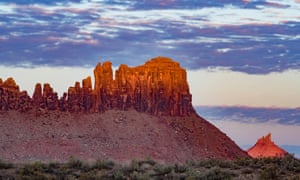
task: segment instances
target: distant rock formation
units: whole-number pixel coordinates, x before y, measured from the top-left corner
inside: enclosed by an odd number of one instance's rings
[[[249,156],[254,157],[252,158],[267,157],[281,157],[285,156],[286,152],[286,151],[281,148],[274,143],[271,139],[271,133],[270,133],[265,136],[264,136],[259,139],[258,140],[254,146],[247,150]]]
[[[50,84],[46,83],[43,86],[39,83],[36,84],[32,98],[28,96],[26,91],[21,92],[12,77],[3,82],[0,80],[0,110],[18,110],[24,112],[34,108],[40,108],[48,110],[56,110],[74,112],[103,112],[110,109],[126,110],[133,108],[140,112],[146,112],[155,115],[182,116],[188,116],[194,112],[191,101],[192,99],[186,77],[186,71],[176,62],[169,58],[163,57],[157,57],[148,61],[143,65],[135,67],[129,67],[123,63],[115,73],[115,80],[113,77],[112,62],[98,63],[94,70],[95,83],[93,90],[92,85],[91,77],[82,80],[82,83],[76,82],[74,87],[69,87],[68,92],[63,94],[63,96],[59,98],[57,94],[53,89]]]

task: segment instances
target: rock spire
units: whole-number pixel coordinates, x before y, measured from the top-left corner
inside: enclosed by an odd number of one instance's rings
[[[286,151],[281,148],[274,143],[271,138],[271,133],[268,133],[267,135],[260,138],[253,147],[249,148],[247,151],[249,155],[250,156],[254,158],[263,157],[281,157],[285,156],[286,152]]]
[[[64,93],[60,99],[49,83],[42,84],[38,83],[36,84],[32,98],[28,97],[27,92],[20,92],[19,87],[15,82],[13,78],[9,78],[5,81],[0,80],[0,110],[15,110],[26,111],[35,108],[40,108],[48,110],[56,110],[74,112],[103,112],[110,109],[127,110],[133,108],[140,112],[146,112],[155,115],[182,116],[188,116],[194,112],[191,101],[192,99],[186,77],[186,73],[185,69],[181,68],[179,63],[167,57],[157,57],[148,61],[143,65],[132,67],[123,64],[115,71],[115,77],[113,77],[112,62],[98,63],[94,70],[94,90],[92,86],[91,76],[82,80],[82,83],[76,82],[74,86],[69,87],[67,93]],[[25,102],[27,108],[23,108]]]

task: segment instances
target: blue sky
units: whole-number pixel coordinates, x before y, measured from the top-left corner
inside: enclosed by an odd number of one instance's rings
[[[282,144],[293,145],[300,145],[298,140],[289,141],[291,135],[279,129],[287,129],[295,135],[300,136],[299,115],[292,116],[293,113],[299,114],[300,96],[300,0],[216,0],[212,1],[182,0],[154,0],[150,1],[140,0],[59,0],[1,0],[0,5],[0,78],[5,79],[10,76],[14,77],[21,88],[31,93],[36,82],[50,82],[60,94],[76,81],[92,74],[93,67],[100,61],[110,60],[116,68],[123,63],[133,66],[142,64],[147,60],[156,56],[167,56],[179,62],[188,72],[188,79],[193,97],[193,104],[203,108],[198,110],[206,118],[214,122],[223,131],[229,131],[230,136],[241,145],[254,143],[254,139],[240,138],[243,132],[237,131],[231,132],[230,128],[235,122],[238,127],[248,128],[254,124],[258,127],[267,127],[263,129],[257,128],[257,136],[267,133],[268,126],[275,133],[274,138]],[[274,116],[279,116],[276,121]]]
[[[280,72],[290,69],[300,69],[299,56],[300,3],[295,0],[278,1],[274,0],[235,1],[223,0],[213,1],[177,0],[134,1],[76,0],[53,1],[47,0],[15,1],[5,0],[0,2],[0,20],[1,34],[0,38],[1,64],[27,67],[43,65],[54,66],[94,66],[99,59],[109,59],[116,65],[123,63],[134,65],[140,64],[146,59],[159,55],[169,56],[181,62],[182,66],[191,69],[201,69],[211,67],[223,67],[235,71],[239,71],[252,74],[264,74],[272,72]]]

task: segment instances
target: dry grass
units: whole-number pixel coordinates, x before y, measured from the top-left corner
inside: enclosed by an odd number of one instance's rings
[[[106,160],[98,160],[92,163],[83,162],[80,159],[72,158],[66,163],[59,163],[55,162],[45,163],[37,162],[29,164],[13,164],[1,161],[0,162],[0,179],[142,179],[213,179],[296,179],[300,179],[300,160],[295,158],[288,154],[285,158],[266,158],[258,159],[244,158],[231,161],[215,159],[204,160],[192,162],[188,162],[184,164],[160,164],[150,159],[140,160],[133,160],[129,163],[125,164],[118,164],[112,161]]]

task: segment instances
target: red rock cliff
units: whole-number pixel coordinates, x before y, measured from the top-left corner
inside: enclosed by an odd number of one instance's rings
[[[232,159],[238,157],[247,157],[246,152],[242,151],[231,139],[214,126],[194,112],[191,101],[192,99],[186,77],[186,71],[176,62],[166,57],[158,57],[147,61],[144,65],[133,67],[122,65],[117,69],[113,78],[112,64],[110,62],[98,63],[94,70],[95,81],[93,89],[90,76],[68,88],[68,90],[60,99],[49,83],[36,84],[32,99],[28,96],[26,91],[20,92],[19,87],[12,78],[0,82],[0,110],[9,112],[0,114],[4,125],[0,127],[0,137],[5,137],[2,142],[5,148],[0,148],[0,155],[10,160],[47,159],[52,160],[58,158],[64,160],[71,155],[82,156],[86,158],[111,158],[119,160],[125,160],[146,157],[151,157],[168,162],[182,162],[206,158],[219,158]],[[29,111],[31,109],[35,110],[27,113],[19,113],[11,110],[17,110],[23,112]],[[108,111],[115,108],[120,111]],[[59,111],[66,111],[71,113],[64,113]],[[96,112],[102,113],[99,117]],[[18,119],[15,124],[13,119]],[[49,114],[48,111],[56,111]]]
[[[40,83],[36,84],[32,99],[27,97],[22,99],[26,99],[26,107],[25,109],[19,104],[21,96],[27,96],[26,92],[20,92],[18,87],[13,79],[9,77],[5,82],[0,81],[0,93],[1,97],[0,106],[1,110],[8,110],[12,109],[24,111],[34,108],[40,108],[50,110],[57,110],[75,112],[83,111],[88,112],[102,112],[109,109],[127,110],[133,108],[141,112],[147,112],[154,115],[187,116],[194,112],[191,101],[192,99],[186,77],[186,73],[185,69],[181,68],[180,64],[169,58],[163,57],[157,57],[148,61],[143,65],[135,67],[129,67],[123,64],[115,71],[115,80],[113,77],[112,62],[98,63],[94,70],[94,79],[95,77],[94,89],[92,89],[92,84],[91,77],[82,80],[82,85],[77,81],[74,87],[69,87],[68,92],[58,99],[57,93],[53,89],[50,84],[46,83],[42,86]]]
[[[286,153],[286,151],[281,148],[274,143],[271,139],[271,133],[270,133],[265,136],[264,136],[259,139],[258,140],[254,146],[247,150],[247,151],[249,155],[250,156],[254,158],[263,157],[283,157]]]
[[[18,110],[22,112],[30,110],[32,108],[32,104],[31,99],[28,95],[26,91],[20,91],[18,86],[12,77],[9,77],[8,79],[3,82],[1,78],[0,83],[0,110],[5,110],[3,111],[12,110]]]
[[[146,112],[157,115],[170,115],[174,116],[178,115],[183,116],[189,115],[193,111],[191,103],[191,96],[186,78],[186,71],[180,67],[179,63],[175,62],[168,58],[163,57],[159,57],[150,60],[141,66],[133,67],[129,67],[126,65],[120,65],[119,69],[116,71],[115,80],[112,77],[112,72],[111,63],[98,64],[94,71],[95,77],[95,88],[94,92],[96,95],[96,108],[100,111],[107,109],[115,108],[123,110],[130,108],[135,108],[137,111]]]

